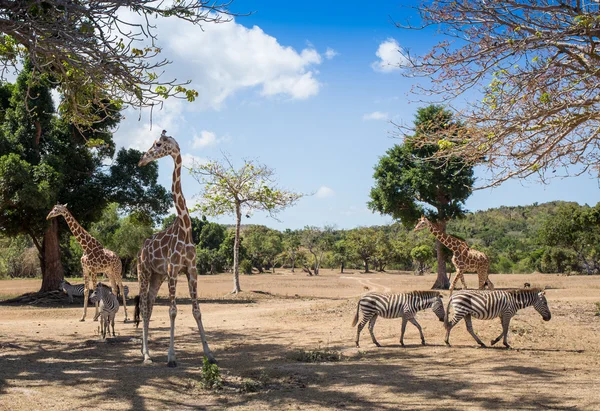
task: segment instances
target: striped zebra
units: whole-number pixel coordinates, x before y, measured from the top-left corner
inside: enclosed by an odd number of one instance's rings
[[[369,323],[369,330],[373,343],[379,347],[381,346],[376,339],[373,330],[378,316],[385,318],[395,318],[402,317],[402,326],[401,331],[400,344],[404,346],[403,340],[407,322],[410,322],[419,330],[422,344],[425,345],[425,339],[421,327],[415,318],[417,312],[431,307],[441,322],[444,320],[444,308],[441,293],[433,291],[413,291],[413,292],[401,294],[391,294],[369,293],[361,297],[358,303],[357,311],[352,324],[353,328],[358,322],[360,313],[362,312],[362,319],[358,325],[357,333],[355,342],[358,348],[360,334],[365,325]]]
[[[504,291],[496,290],[463,290],[455,292],[450,298],[444,321],[446,332],[445,344],[449,345],[449,338],[451,329],[464,318],[467,330],[481,347],[486,346],[473,331],[471,318],[483,320],[490,320],[500,316],[503,329],[502,333],[495,339],[491,341],[491,345],[496,344],[503,336],[503,344],[508,348],[507,336],[511,319],[520,309],[533,306],[546,322],[552,318],[545,296],[545,292],[536,288],[521,289]],[[448,320],[450,305],[454,308],[454,316],[452,320]]]
[[[75,284],[73,285],[64,279],[63,279],[59,286],[59,290],[61,290],[68,295],[70,303],[73,303],[73,296],[78,297],[84,297],[84,284]],[[124,289],[125,299],[129,298],[128,297],[129,291],[129,287],[126,285],[124,285]],[[110,289],[106,284],[102,286],[106,287]],[[116,296],[120,298],[120,293]]]
[[[112,325],[112,333],[115,338],[114,319],[119,307],[119,302],[117,297],[112,292],[110,288],[100,283],[98,283],[89,300],[94,304],[99,303],[99,310],[101,334],[103,339],[105,340],[107,329],[110,337],[110,332],[109,325]]]

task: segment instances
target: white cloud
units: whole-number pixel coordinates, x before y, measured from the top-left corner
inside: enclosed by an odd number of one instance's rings
[[[333,49],[329,47],[328,47],[325,52],[324,54],[326,58],[326,59],[330,60],[334,58],[335,56],[339,55],[339,53]]]
[[[335,194],[334,190],[326,186],[322,186],[317,190],[316,195],[316,197],[319,198],[325,198],[334,196]]]
[[[388,118],[388,113],[386,112],[382,112],[377,111],[363,115],[363,120],[387,120]]]
[[[379,59],[371,64],[371,66],[375,71],[382,72],[390,72],[399,70],[408,64],[408,60],[404,53],[405,53],[396,40],[392,38],[389,38],[381,43],[376,51],[376,55]]]
[[[199,136],[195,135],[192,142],[192,148],[200,148],[217,145],[222,139],[218,139],[215,133],[210,131],[202,130]]]
[[[322,64],[322,57],[311,45],[300,51],[284,45],[257,26],[249,28],[237,23],[233,20],[227,23],[206,25],[201,28],[173,19],[161,19],[156,23],[159,28],[158,39],[159,46],[163,46],[164,56],[175,63],[167,67],[164,79],[175,77],[180,80],[192,79],[191,86],[200,94],[193,105],[200,109],[220,109],[227,99],[242,89],[257,89],[261,96],[281,96],[293,99],[305,99],[318,94],[320,87],[315,66]]]
[[[205,164],[208,160],[205,158],[200,157],[189,154],[185,153],[187,154],[182,154],[182,164],[184,167],[191,168],[191,167],[196,165]]]

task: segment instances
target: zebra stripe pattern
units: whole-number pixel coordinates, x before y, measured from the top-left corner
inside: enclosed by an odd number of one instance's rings
[[[72,285],[67,281],[63,279],[59,285],[59,289],[69,296],[69,302],[73,304],[73,296],[78,297],[84,297],[84,284],[76,284]],[[127,299],[129,294],[129,287],[126,285],[124,285],[124,289],[125,299]],[[104,287],[111,289],[109,286],[103,284]],[[120,297],[120,293],[118,293],[116,297]]]
[[[103,339],[105,339],[107,330],[108,330],[110,336],[109,324],[112,326],[112,334],[115,338],[114,322],[115,316],[119,308],[118,298],[111,292],[110,288],[100,283],[98,283],[89,300],[94,304],[99,303],[99,310],[101,334]]]
[[[496,344],[502,337],[504,345],[508,348],[507,336],[511,319],[519,310],[531,306],[535,308],[545,321],[551,320],[551,314],[545,296],[545,292],[539,289],[531,288],[504,291],[464,290],[456,292],[450,297],[445,319],[446,334],[445,343],[449,345],[449,338],[451,329],[464,318],[467,330],[480,346],[485,347],[485,345],[474,332],[471,319],[489,320],[499,317],[502,323],[503,331],[497,338],[491,341],[491,345]],[[450,305],[454,311],[454,316],[452,320],[448,320]]]
[[[400,344],[404,346],[403,340],[407,322],[411,322],[419,331],[422,344],[425,345],[425,339],[421,327],[415,318],[417,312],[431,307],[440,321],[444,321],[444,308],[441,293],[432,291],[414,291],[409,293],[397,294],[368,293],[361,298],[358,303],[357,310],[352,326],[354,327],[358,322],[360,313],[362,313],[362,319],[358,325],[357,333],[355,342],[358,348],[360,334],[365,325],[369,323],[369,330],[373,343],[379,347],[381,346],[376,339],[373,331],[376,321],[379,316],[389,319],[402,317],[402,326],[401,331]]]

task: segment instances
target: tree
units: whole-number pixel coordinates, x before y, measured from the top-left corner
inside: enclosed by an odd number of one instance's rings
[[[224,156],[224,162],[213,161],[202,164],[194,164],[190,170],[193,177],[204,186],[200,208],[204,214],[211,215],[234,214],[236,221],[235,240],[233,252],[233,278],[234,282],[233,293],[237,293],[241,290],[239,282],[239,251],[241,218],[243,214],[249,216],[256,211],[265,211],[273,218],[281,211],[295,204],[303,195],[276,187],[274,170],[253,160],[245,160],[243,166],[236,170],[228,156]]]
[[[461,216],[466,212],[463,208],[464,201],[470,196],[474,181],[472,168],[458,157],[446,160],[429,161],[439,149],[438,145],[420,143],[423,136],[460,129],[460,124],[455,121],[451,112],[438,105],[431,105],[424,108],[419,108],[414,121],[415,135],[405,137],[404,142],[389,149],[376,166],[374,176],[375,184],[370,193],[371,200],[368,204],[369,208],[384,214],[388,214],[401,221],[406,226],[413,226],[420,215],[425,214],[445,231],[447,221]],[[438,240],[436,245],[437,257],[437,270],[438,276],[433,288],[449,288],[449,280],[446,273],[446,259],[442,245]]]
[[[14,85],[0,85],[1,120],[0,129],[0,228],[7,236],[27,235],[31,238],[39,254],[42,277],[41,291],[56,290],[63,275],[60,246],[60,233],[66,226],[56,218],[46,222],[45,216],[57,201],[69,204],[69,209],[80,223],[85,226],[99,218],[103,210],[119,189],[111,175],[103,171],[103,161],[110,159],[115,153],[111,130],[117,122],[108,120],[83,135],[55,113],[52,101],[50,83],[36,83],[32,78],[32,69],[28,62]],[[167,209],[167,203],[162,203],[161,199],[167,198],[164,189],[148,192],[144,184],[131,207],[151,201],[157,212]],[[118,184],[129,185],[138,174],[133,169],[129,179],[121,180]],[[117,169],[127,165],[122,158],[117,157],[114,164]],[[158,196],[156,203],[153,194]]]
[[[430,247],[425,245],[422,245],[415,247],[411,250],[410,254],[417,266],[417,275],[423,275],[427,268],[427,263],[432,259],[433,255],[432,251]]]
[[[376,241],[377,233],[372,227],[362,227],[351,231],[347,236],[347,240],[349,243],[352,250],[359,259],[363,261],[365,273],[370,273],[369,264],[371,263],[376,252]]]
[[[495,186],[511,178],[525,178],[536,174],[544,183],[548,178],[560,175],[578,174],[591,170],[597,174],[599,162],[600,132],[596,124],[600,118],[600,99],[597,40],[600,27],[597,2],[564,0],[500,1],[493,2],[480,0],[460,1],[432,0],[417,6],[423,23],[416,26],[398,26],[411,29],[432,28],[446,36],[425,55],[412,57],[407,53],[403,73],[409,77],[423,76],[427,81],[417,86],[417,93],[433,94],[448,101],[464,94],[477,90],[482,94],[482,100],[471,104],[462,110],[466,126],[461,133],[446,136],[430,135],[427,144],[438,144],[444,149],[435,153],[435,157],[452,160],[459,155],[470,165],[482,162],[488,167],[490,178],[483,187]]]
[[[325,252],[331,249],[333,245],[334,239],[332,235],[333,228],[326,226],[323,230],[318,227],[312,226],[305,226],[300,235],[300,240],[301,244],[313,257],[313,265],[314,275],[319,275],[320,266]],[[312,276],[309,266],[304,266],[305,270]]]
[[[335,242],[333,248],[333,259],[336,264],[340,266],[340,273],[344,273],[345,266],[353,260],[353,250],[348,240],[344,238]]]
[[[156,18],[175,18],[198,26],[200,33],[202,24],[225,22],[232,15],[228,10],[229,1],[221,2],[212,2],[201,0],[181,0],[165,3],[146,0],[119,0],[75,2],[71,1],[47,0],[42,2],[2,0],[0,4],[0,60],[4,73],[11,68],[17,71],[21,59],[26,55],[30,59],[32,67],[31,78],[34,83],[50,78],[64,97],[59,108],[67,122],[86,127],[95,127],[107,117],[118,113],[108,110],[111,105],[140,107],[153,107],[169,96],[181,97],[193,101],[198,93],[185,87],[189,82],[162,80],[159,76],[169,61],[160,58],[161,50],[157,43]]]
[[[281,234],[277,231],[261,225],[253,225],[246,228],[243,233],[247,256],[254,266],[260,273],[264,272],[264,267],[270,268],[274,271],[275,259],[283,250]]]
[[[285,258],[290,263],[291,267],[291,272],[295,272],[296,258],[299,249],[301,245],[300,237],[298,232],[287,229],[283,233],[282,245],[284,250]]]
[[[581,207],[575,204],[565,204],[558,208],[556,214],[550,217],[545,221],[540,230],[540,240],[543,245],[553,247],[557,246],[574,251],[579,264],[587,274],[594,274],[600,272],[600,202],[596,207],[592,208],[587,206]],[[556,261],[567,260],[562,255],[555,252],[552,260]],[[553,253],[548,253],[548,261]],[[556,264],[561,268],[562,264]]]

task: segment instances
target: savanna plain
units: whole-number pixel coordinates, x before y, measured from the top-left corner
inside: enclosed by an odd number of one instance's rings
[[[100,341],[97,322],[92,322],[93,306],[85,322],[79,322],[82,305],[67,303],[31,305],[0,303],[0,410],[48,409],[63,410],[90,408],[115,410],[212,409],[249,410],[272,409],[364,409],[509,410],[542,409],[549,410],[600,410],[600,315],[600,276],[528,275],[491,275],[497,289],[520,287],[526,282],[545,289],[553,319],[546,323],[532,307],[520,311],[511,323],[509,341],[513,349],[498,347],[481,349],[467,332],[463,321],[452,330],[451,347],[445,347],[443,325],[429,309],[416,315],[424,330],[427,346],[421,346],[418,331],[408,323],[404,347],[399,346],[400,320],[379,319],[374,331],[382,347],[374,346],[365,327],[359,348],[354,347],[356,328],[350,327],[360,295],[369,291],[399,292],[430,289],[434,275],[417,276],[407,273],[343,273],[325,270],[317,277],[307,277],[305,273],[287,271],[241,277],[243,292],[236,296],[228,294],[232,287],[230,274],[199,277],[199,293],[204,325],[221,372],[223,387],[219,391],[201,388],[202,349],[191,310],[185,277],[179,278],[176,329],[177,368],[166,367],[169,332],[167,288],[163,283],[150,325],[150,352],[155,363],[144,366],[140,352],[141,332],[130,322],[123,324],[123,309],[118,310],[116,326],[117,337]],[[0,280],[0,300],[39,289],[39,280]],[[487,343],[501,333],[500,321],[474,321],[475,332]],[[130,282],[129,317],[133,316],[133,298],[138,291],[136,282]],[[469,287],[477,285],[476,275],[465,275]],[[309,362],[323,353],[327,362]]]

